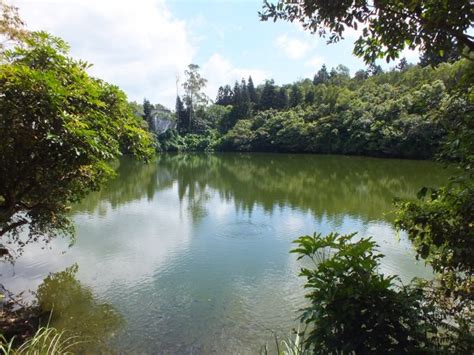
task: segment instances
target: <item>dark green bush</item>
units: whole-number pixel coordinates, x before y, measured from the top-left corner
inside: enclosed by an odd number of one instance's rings
[[[400,285],[396,276],[385,276],[378,272],[379,260],[384,256],[376,251],[377,245],[370,238],[353,241],[354,234],[342,235],[332,233],[324,237],[320,235],[304,236],[295,241],[299,246],[291,252],[299,254],[298,259],[305,259],[300,275],[307,278],[305,286],[308,290],[306,296],[309,302],[308,306],[302,310],[301,319],[307,326],[304,342],[306,348],[320,354],[359,354],[389,352],[394,353],[410,353],[431,350],[430,335],[437,333],[436,320],[431,318],[432,310],[424,302],[422,288]]]

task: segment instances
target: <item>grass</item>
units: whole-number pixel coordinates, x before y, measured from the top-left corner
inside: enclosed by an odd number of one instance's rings
[[[9,342],[2,336],[0,334],[0,355],[41,355],[72,354],[74,353],[73,349],[78,345],[87,342],[76,336],[69,336],[66,331],[60,331],[55,328],[47,326],[39,328],[33,337],[24,342],[20,347],[16,348],[13,347],[14,337]]]
[[[289,338],[286,340],[282,340],[280,342],[275,334],[276,354],[281,355],[308,355],[312,352],[303,348],[302,340],[302,336],[300,335],[299,328],[295,335],[294,339]],[[268,355],[268,349],[265,345],[262,351],[261,350],[261,355]]]

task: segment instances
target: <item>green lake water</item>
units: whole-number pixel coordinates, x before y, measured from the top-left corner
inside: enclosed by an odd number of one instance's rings
[[[431,162],[376,159],[355,157],[275,154],[163,154],[153,163],[145,165],[124,157],[117,165],[118,177],[100,192],[90,194],[73,212],[77,233],[77,242],[69,249],[67,240],[54,240],[48,246],[30,245],[14,265],[0,265],[2,283],[12,291],[35,290],[48,273],[60,271],[77,264],[77,279],[88,293],[74,298],[68,291],[57,289],[54,294],[65,295],[74,300],[66,308],[75,315],[66,314],[55,322],[70,324],[98,333],[109,321],[104,310],[105,303],[121,314],[122,322],[113,331],[109,344],[112,348],[135,353],[201,354],[258,353],[264,344],[274,347],[274,335],[286,338],[297,325],[297,310],[304,305],[303,280],[297,276],[300,265],[289,251],[293,240],[304,234],[338,232],[357,232],[362,236],[373,236],[385,256],[381,266],[381,272],[400,275],[405,282],[416,276],[430,277],[430,270],[415,260],[412,250],[403,233],[397,234],[393,227],[392,202],[395,197],[412,198],[422,186],[438,186],[446,182],[449,174],[441,166]],[[94,308],[90,306],[89,298],[94,300]],[[100,313],[98,321],[92,312]]]

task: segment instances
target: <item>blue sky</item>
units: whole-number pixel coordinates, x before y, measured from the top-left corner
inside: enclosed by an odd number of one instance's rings
[[[313,76],[323,63],[330,67],[345,64],[353,73],[364,66],[363,61],[352,55],[353,43],[359,33],[349,30],[345,40],[337,44],[327,45],[325,40],[302,30],[300,25],[282,22],[261,22],[257,16],[262,4],[262,0],[136,0],[132,2],[125,0],[9,0],[20,8],[20,13],[30,29],[42,29],[61,37],[70,43],[72,56],[94,63],[90,73],[118,85],[125,91],[131,100],[142,101],[145,96],[155,103],[159,102],[173,109],[176,93],[176,79],[183,81],[183,72],[188,63],[194,63],[201,66],[202,75],[208,79],[207,94],[214,99],[219,85],[232,84],[243,77],[252,76],[256,85],[271,77],[279,84],[290,83],[299,79]],[[408,61],[417,62],[417,53],[406,52]],[[386,68],[395,65],[380,62]]]
[[[291,82],[301,77],[312,75],[324,63],[329,66],[336,66],[341,63],[346,65],[354,71],[364,66],[362,61],[352,55],[353,43],[350,39],[336,45],[328,46],[323,39],[304,31],[297,25],[284,22],[263,22],[259,20],[258,13],[261,8],[262,1],[243,0],[239,1],[209,0],[205,1],[170,1],[171,10],[189,23],[196,34],[199,45],[196,55],[196,63],[205,63],[209,57],[217,53],[230,60],[237,66],[264,70],[279,83]]]

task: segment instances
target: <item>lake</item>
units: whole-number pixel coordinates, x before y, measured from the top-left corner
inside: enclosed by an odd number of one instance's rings
[[[34,290],[49,273],[63,270],[72,265],[77,265],[76,277],[89,293],[79,299],[94,298],[94,309],[100,309],[101,321],[107,322],[103,306],[107,304],[120,313],[124,323],[113,331],[110,346],[126,352],[147,353],[241,353],[258,353],[266,343],[272,350],[275,335],[284,338],[291,335],[291,329],[298,326],[297,310],[304,305],[303,280],[297,277],[300,264],[290,252],[293,240],[304,234],[338,232],[343,233],[358,232],[360,236],[373,236],[385,256],[380,271],[389,274],[398,274],[405,283],[415,276],[431,277],[430,270],[415,260],[412,250],[403,233],[397,234],[393,227],[393,198],[413,198],[422,186],[438,186],[446,182],[449,174],[441,165],[425,161],[391,160],[356,157],[281,154],[165,154],[159,155],[156,162],[147,165],[125,158],[117,163],[118,176],[99,192],[91,194],[73,210],[77,233],[77,242],[68,249],[68,240],[53,240],[45,249],[43,245],[30,245],[14,265],[1,264],[2,281],[10,291]],[[66,319],[79,319],[87,306],[86,301],[67,306],[76,316],[63,315]],[[77,320],[74,325],[93,329],[101,323],[89,315],[85,326]],[[58,294],[70,294],[57,289]]]

